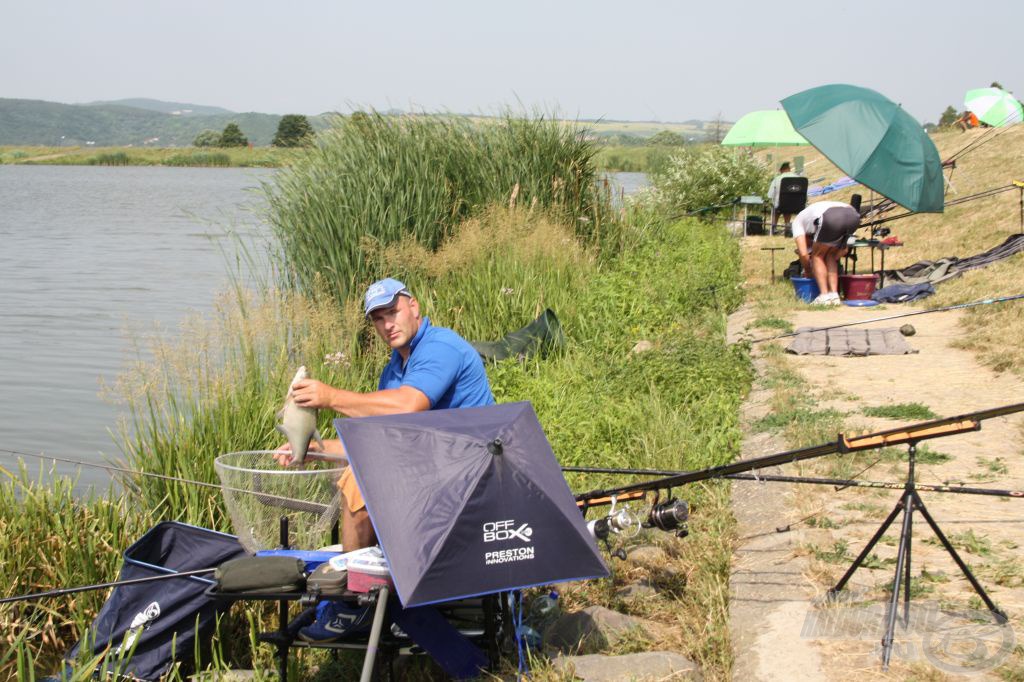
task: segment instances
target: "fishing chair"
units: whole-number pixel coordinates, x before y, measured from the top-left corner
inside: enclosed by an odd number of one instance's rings
[[[771,223],[771,233],[774,237],[777,215],[793,215],[798,213],[806,207],[809,181],[806,177],[793,176],[784,178],[780,181],[778,195],[772,208]]]

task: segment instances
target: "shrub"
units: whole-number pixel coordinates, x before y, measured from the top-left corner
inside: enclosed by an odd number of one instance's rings
[[[207,129],[199,133],[193,141],[193,146],[198,147],[214,147],[219,146],[221,138],[221,134],[214,130]]]
[[[714,208],[730,204],[737,197],[747,194],[761,194],[771,181],[771,171],[745,155],[717,146],[706,145],[698,147],[686,148],[670,156],[665,164],[652,169],[652,181],[656,189],[657,201],[665,210],[674,215],[703,211],[712,212]]]

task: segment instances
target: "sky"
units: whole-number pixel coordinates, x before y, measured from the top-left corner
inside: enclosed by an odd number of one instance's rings
[[[921,122],[935,121],[948,104],[962,110],[964,91],[998,82],[1024,99],[1024,61],[1021,52],[1024,0],[988,0],[982,4],[940,0],[832,1],[786,4],[773,0],[677,0],[673,2],[587,0],[448,1],[248,0],[66,0],[2,1],[3,37],[0,41],[0,96],[74,103],[141,97],[222,107],[235,111],[312,114],[370,108],[493,114],[505,107],[553,112],[567,118],[658,121],[735,119],[752,110],[779,108],[778,100],[813,86],[841,82],[872,88],[900,103]]]

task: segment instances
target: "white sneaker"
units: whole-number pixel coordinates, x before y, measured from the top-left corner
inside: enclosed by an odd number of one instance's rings
[[[834,292],[830,294],[831,298],[829,299],[828,304],[834,306],[838,306],[842,304],[842,300],[837,293]]]
[[[829,294],[821,294],[810,302],[810,305],[824,306],[831,305]]]

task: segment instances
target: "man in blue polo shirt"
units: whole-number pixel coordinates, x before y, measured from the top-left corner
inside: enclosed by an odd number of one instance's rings
[[[428,318],[421,316],[419,304],[402,282],[389,278],[371,284],[365,295],[365,312],[380,337],[393,351],[380,377],[377,391],[365,393],[344,390],[310,379],[297,382],[292,389],[296,404],[321,409],[328,408],[350,417],[358,417],[452,408],[485,406],[495,403],[480,356],[467,341],[450,329],[433,326]],[[299,637],[310,642],[328,642],[368,628],[373,612],[368,608],[352,608],[340,602],[324,601],[318,605],[314,622],[299,630]],[[337,483],[342,492],[341,519],[343,548],[348,551],[372,545],[377,541],[363,498],[349,467]],[[325,452],[344,454],[344,449],[338,438],[324,442]]]
[[[428,317],[422,317],[419,304],[402,282],[389,278],[373,283],[365,294],[365,312],[380,337],[393,351],[389,362],[382,371],[377,391],[364,393],[335,388],[316,380],[308,379],[296,383],[292,389],[295,402],[302,406],[333,410],[350,417],[360,417],[452,408],[485,406],[495,403],[480,356],[467,341],[450,329],[432,326]],[[374,544],[374,533],[362,496],[350,471],[346,470],[339,482],[344,498],[341,521],[343,546],[349,551]],[[341,454],[345,451],[338,439],[325,442],[325,451]]]

